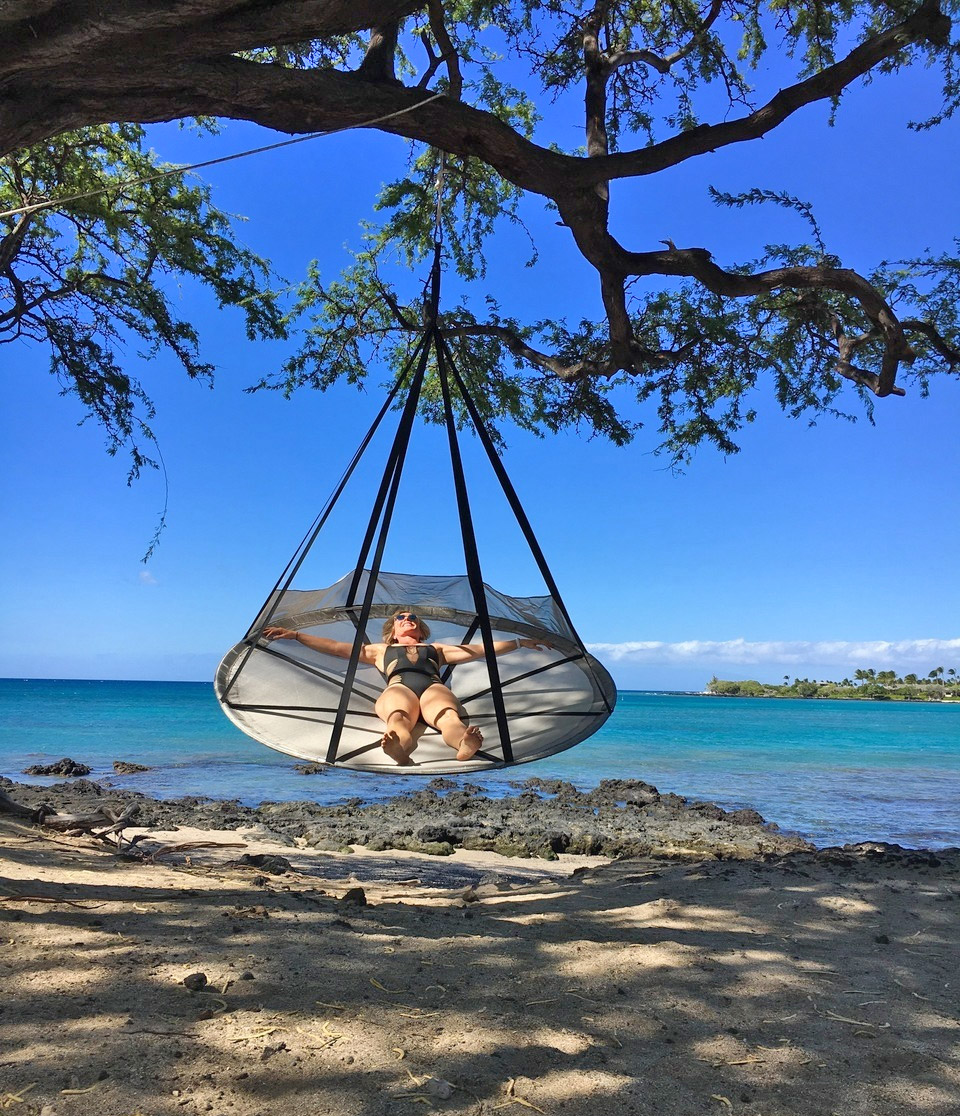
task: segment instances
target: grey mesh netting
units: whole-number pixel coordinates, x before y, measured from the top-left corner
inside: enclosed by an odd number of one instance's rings
[[[611,714],[617,697],[614,683],[602,665],[587,652],[572,624],[540,548],[466,384],[454,364],[438,322],[439,248],[434,263],[429,321],[419,343],[334,492],[242,640],[226,654],[215,676],[215,690],[226,715],[243,731],[265,745],[298,758],[356,770],[402,774],[459,773],[531,761],[567,749],[592,735]],[[382,642],[382,625],[400,607],[413,607],[429,624],[433,643],[483,645],[484,657],[442,670],[442,679],[455,693],[466,721],[482,729],[483,747],[472,759],[459,762],[436,730],[419,722],[411,764],[400,766],[379,747],[384,728],[373,707],[386,682],[376,669],[359,661],[364,644]],[[420,393],[430,358],[441,390],[466,573],[452,576],[382,572],[381,567]],[[546,594],[511,597],[484,584],[462,463],[452,399],[453,390],[470,419],[539,570]],[[353,572],[326,588],[301,588],[297,577],[382,420],[403,388],[408,392]],[[291,640],[266,641],[261,634],[269,625],[336,640],[352,648],[348,659],[322,653]],[[497,656],[492,643],[517,637],[541,641],[547,649],[521,649]]]

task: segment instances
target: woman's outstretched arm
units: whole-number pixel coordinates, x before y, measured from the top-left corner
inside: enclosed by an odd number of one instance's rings
[[[446,663],[453,665],[483,658],[485,653],[483,644],[470,644],[468,645],[437,645]],[[523,648],[532,649],[545,649],[549,646],[544,641],[518,637],[510,640],[494,640],[492,645],[495,655],[500,656]]]
[[[322,653],[349,660],[352,652],[352,644],[313,635],[277,626],[270,626],[263,629],[262,637],[270,641],[281,639],[293,640],[305,646]],[[379,644],[365,644],[361,649],[360,660],[366,663],[374,663]]]

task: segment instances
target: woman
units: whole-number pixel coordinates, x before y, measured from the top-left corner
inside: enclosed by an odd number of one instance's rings
[[[400,609],[385,621],[383,628],[383,642],[362,645],[359,662],[375,666],[386,679],[387,685],[375,705],[376,712],[387,728],[380,742],[384,752],[400,765],[409,765],[416,745],[413,730],[419,719],[438,730],[446,744],[456,750],[456,760],[470,760],[481,747],[483,738],[479,728],[464,723],[460,704],[453,693],[441,680],[440,668],[484,658],[483,644],[458,645],[426,644],[431,629],[414,611]],[[266,627],[262,635],[268,640],[291,639],[322,653],[349,659],[352,652],[351,644],[279,627]],[[493,651],[499,655],[523,648],[540,649],[548,646],[538,640],[517,638],[492,642]]]

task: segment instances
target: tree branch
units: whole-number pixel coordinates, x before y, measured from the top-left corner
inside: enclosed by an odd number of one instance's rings
[[[32,214],[23,214],[16,222],[12,230],[0,240],[0,272],[5,272],[19,252],[32,217]]]
[[[960,363],[960,349],[952,346],[943,338],[932,323],[916,319],[909,319],[901,322],[901,327],[905,333],[919,333],[925,336],[940,356],[947,361],[953,371]]]
[[[926,40],[940,46],[949,40],[951,21],[940,9],[937,0],[928,0],[917,11],[897,25],[869,39],[855,48],[841,61],[800,82],[781,90],[762,107],[740,119],[715,125],[702,125],[640,150],[610,155],[602,171],[608,179],[648,175],[725,146],[760,138],[781,124],[800,109],[815,102],[839,96],[847,86],[909,45]]]
[[[58,72],[41,67],[34,72],[17,64],[18,79],[8,86],[7,110],[0,116],[0,153],[41,141],[59,132],[120,119],[146,124],[200,114],[250,120],[289,134],[357,126],[382,115],[417,105],[423,93],[389,82],[372,82],[331,70],[299,70],[222,55],[183,61],[182,34],[176,34],[177,50],[166,53],[151,42],[124,67],[113,56],[107,69],[90,59]],[[651,174],[717,148],[761,137],[804,106],[839,95],[847,85],[910,44],[921,40],[942,41],[951,27],[948,19],[931,0],[899,25],[868,40],[835,65],[778,93],[764,106],[740,120],[702,126],[640,150],[581,158],[562,155],[530,142],[492,114],[445,97],[411,114],[377,125],[384,131],[413,138],[455,154],[478,157],[518,187],[556,200],[560,193],[594,189],[611,179]],[[411,0],[394,0],[395,7],[417,7]]]
[[[665,76],[675,64],[685,58],[702,42],[710,28],[719,16],[723,6],[723,0],[712,0],[711,8],[701,25],[685,46],[666,56],[659,56],[648,50],[627,50],[607,55],[607,64],[611,72],[623,67],[639,62],[646,64]]]
[[[365,55],[357,71],[357,75],[368,81],[396,81],[395,60],[399,29],[399,22],[395,21],[380,27],[374,28],[369,41]]]
[[[851,269],[822,266],[791,266],[776,268],[750,275],[727,272],[713,262],[706,249],[695,248],[646,253],[623,253],[624,262],[632,275],[673,275],[694,278],[715,294],[738,298],[760,295],[782,289],[828,289],[844,293],[855,299],[878,331],[884,346],[881,371],[874,390],[877,395],[902,394],[894,385],[900,362],[913,360],[915,355],[893,310],[880,293],[868,280]]]
[[[602,361],[584,357],[574,361],[545,353],[533,347],[514,330],[501,325],[481,323],[471,323],[464,325],[445,324],[441,332],[445,337],[454,338],[475,336],[492,337],[502,341],[513,355],[556,376],[565,382],[571,383],[590,378],[609,378],[621,369],[619,365],[612,357]],[[638,364],[643,364],[649,367],[666,367],[684,359],[695,342],[691,342],[675,350],[654,350],[637,345],[634,346],[634,358]]]
[[[295,43],[380,27],[422,9],[424,0],[107,0],[93,19],[89,4],[47,0],[45,13],[23,12],[13,20],[0,6],[0,25],[3,29],[3,51],[0,55],[0,80],[13,75],[52,71],[94,70],[101,64],[120,69],[127,58],[130,75],[145,74],[184,57],[186,44],[192,57],[223,56],[264,46]]]
[[[453,99],[459,101],[462,95],[463,81],[459,61],[459,54],[452,41],[445,24],[443,7],[440,0],[429,0],[428,6],[431,31],[440,50],[440,60],[446,63],[449,82],[449,93]]]

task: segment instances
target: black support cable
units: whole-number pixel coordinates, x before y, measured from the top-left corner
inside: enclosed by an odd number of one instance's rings
[[[596,677],[589,654],[574,626],[540,546],[508,475],[497,453],[483,419],[468,389],[453,360],[445,339],[440,337],[439,342],[453,375],[459,392],[467,408],[479,438],[502,489],[539,569],[545,584],[575,639],[584,653],[595,684],[608,712],[612,709],[606,696],[605,689]]]
[[[503,762],[513,762],[513,750],[500,681],[499,669],[493,643],[493,636],[474,529],[453,412],[444,349],[437,331],[436,346],[438,367],[456,496],[468,579],[474,599],[484,650],[484,656],[491,683],[493,701],[500,738]]]
[[[404,408],[365,537],[346,603],[348,608],[353,605],[376,525],[380,520],[380,529],[373,560],[370,567],[361,610],[345,676],[336,718],[328,745],[326,763],[335,762],[372,606],[384,550],[428,361],[431,341],[435,344],[436,326],[439,303],[441,247],[437,241],[431,275],[431,286],[427,326],[417,368]]]
[[[223,691],[226,696],[232,689],[254,650],[261,630],[271,618],[277,605],[287,591],[352,476],[358,464],[415,363],[425,344],[426,338],[422,337],[408,358],[379,411],[330,497],[288,562],[277,581],[258,611],[243,640],[250,642]]]
[[[570,655],[558,660],[552,660],[548,663],[528,670],[522,674],[515,676],[500,684],[502,689],[517,682],[524,681],[539,674],[544,673],[564,665],[582,660],[585,656],[582,651],[574,655]],[[464,704],[474,701],[492,692],[492,687],[488,687],[461,699]]]
[[[421,338],[412,351],[374,420],[340,479],[314,523],[296,550],[258,613],[258,619],[275,594],[287,591],[348,483],[367,448],[421,353],[425,339]],[[248,638],[257,627],[256,622],[247,634]]]
[[[475,617],[465,632],[462,641],[465,644],[469,643],[473,638],[476,633],[479,626],[479,618]],[[448,683],[454,669],[452,665],[447,665],[441,673],[441,680],[445,685]]]
[[[379,519],[380,527],[373,559],[370,565],[359,617],[345,676],[336,718],[328,746],[325,762],[331,763],[335,761],[365,638],[387,536],[390,525],[421,388],[429,350],[425,345],[422,352],[420,365],[407,400],[378,496],[379,507],[370,522],[374,530]],[[350,587],[347,606],[352,606],[372,539],[365,537],[363,550]]]
[[[432,333],[431,324],[436,322],[439,299],[440,249],[438,243],[431,275],[431,299],[428,310],[428,326],[423,335],[418,351],[417,371],[414,375],[380,485],[362,542],[352,581],[348,590],[346,604],[348,608],[354,604],[366,560],[385,502],[396,463],[405,457],[413,421],[429,356]]]
[[[324,672],[319,668],[303,661],[275,650],[271,645],[260,649],[263,654],[273,657],[296,668],[300,671],[338,688],[342,680],[337,675]],[[380,695],[380,690],[368,685],[369,694],[357,689],[358,695],[373,704]]]

